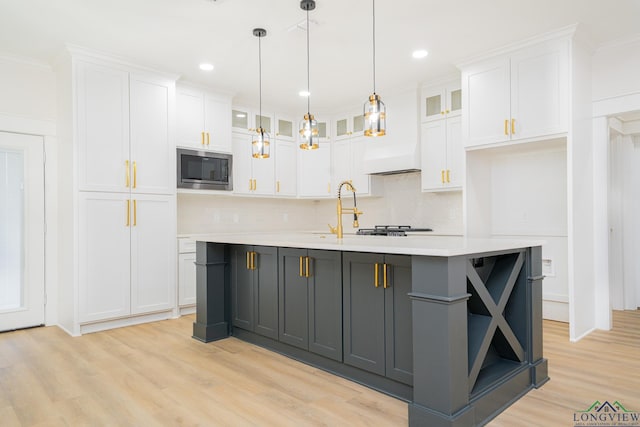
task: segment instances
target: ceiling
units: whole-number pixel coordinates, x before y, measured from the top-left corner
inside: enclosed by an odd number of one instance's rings
[[[258,104],[258,40],[251,33],[254,27],[267,28],[268,34],[262,41],[263,71],[263,104],[269,108],[299,113],[306,110],[306,100],[297,94],[306,87],[306,34],[295,26],[306,19],[296,0],[0,0],[0,54],[27,58],[49,63],[69,43],[121,56],[133,62],[180,75],[181,79],[233,94],[236,102]],[[378,0],[376,4],[377,92],[381,94],[435,80],[456,73],[455,63],[473,55],[578,22],[594,46],[630,37],[640,32],[640,1],[636,0],[466,0],[394,0]],[[317,8],[311,12],[311,112],[358,108],[372,90],[372,2],[368,0],[317,0]],[[411,52],[419,47],[428,50],[430,56],[421,60],[412,59]],[[197,68],[200,62],[211,62],[216,68],[206,73]]]

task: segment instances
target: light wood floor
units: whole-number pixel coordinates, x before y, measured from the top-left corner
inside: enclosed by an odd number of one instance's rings
[[[317,425],[344,426],[401,426],[407,424],[407,405],[403,402],[273,353],[232,338],[209,344],[199,343],[190,337],[193,316],[125,328],[72,338],[55,326],[0,334],[0,426],[176,426],[185,425],[218,426],[294,426]],[[640,411],[640,312],[614,313],[614,331],[593,333],[578,343],[569,343],[567,324],[545,321],[544,342],[551,380],[540,389],[532,391],[493,421],[490,426],[571,426],[574,411],[585,409],[597,400],[618,400],[631,410]]]

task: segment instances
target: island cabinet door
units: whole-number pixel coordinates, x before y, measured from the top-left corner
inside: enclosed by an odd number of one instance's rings
[[[411,291],[412,286],[411,257],[400,255],[386,255],[383,266],[383,275],[386,268],[386,281],[383,276],[383,288],[385,284],[385,330],[386,350],[386,376],[395,380],[409,385],[413,385],[413,357],[412,314],[410,299],[408,295]]]
[[[307,253],[307,249],[280,248],[278,253],[279,263],[279,341],[307,350],[309,342],[308,327],[308,282],[305,272]]]
[[[233,245],[231,248],[231,274],[232,320],[233,326],[248,330],[253,331],[253,271],[251,268],[251,261],[252,247],[244,245]]]
[[[308,255],[310,262],[305,266],[308,279],[309,335],[309,351],[339,361],[343,360],[342,311],[342,275],[341,252],[337,251],[309,250]]]
[[[251,261],[251,266],[253,274],[254,316],[255,325],[254,332],[276,340],[278,339],[278,288],[277,247],[254,246]]]
[[[344,363],[381,375],[385,375],[385,295],[380,275],[380,267],[384,262],[384,256],[375,254],[344,252],[343,257],[343,277]]]

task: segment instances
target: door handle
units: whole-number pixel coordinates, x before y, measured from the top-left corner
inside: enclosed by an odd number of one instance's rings
[[[246,254],[246,266],[247,270],[251,270],[250,257],[251,256],[249,251],[247,251]]]
[[[206,145],[210,145],[210,135],[208,131],[207,133],[207,140]]]
[[[509,135],[508,130],[508,124],[509,120],[507,119],[505,119],[504,124],[504,133],[505,135]]]
[[[446,182],[449,183],[450,183],[450,171],[448,168],[446,171]]]
[[[137,226],[137,200],[134,199],[133,202],[133,226]]]
[[[388,280],[388,266],[385,262],[383,265],[383,288],[386,289],[389,287]]]
[[[511,121],[511,134],[514,135],[515,133],[515,119],[512,118]]]
[[[375,288],[378,288],[379,286],[379,273],[378,268],[379,264],[375,262],[374,267],[374,284]]]
[[[134,189],[137,188],[137,163],[135,160],[133,163],[133,187]]]
[[[126,225],[127,227],[130,226],[130,200],[127,200],[127,204],[126,211],[127,211],[126,216]]]
[[[310,271],[309,273],[310,267],[310,259],[307,255],[307,257],[305,257],[305,266],[306,268],[305,277],[308,278],[310,277]]]
[[[299,258],[299,276],[302,277],[304,276],[303,271],[303,258],[301,255]]]
[[[251,268],[252,270],[256,270],[256,252],[252,251],[251,254]]]
[[[201,133],[201,144],[204,145],[205,145],[205,133],[203,130]]]
[[[443,170],[441,170],[441,183],[443,183],[444,185],[445,181],[445,171]]]
[[[129,188],[130,184],[130,173],[129,160],[127,160],[125,161],[126,173],[126,187]]]

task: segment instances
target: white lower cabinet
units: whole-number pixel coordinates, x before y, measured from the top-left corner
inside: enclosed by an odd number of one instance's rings
[[[178,245],[178,305],[180,309],[196,305],[196,268],[195,264],[196,258],[196,254],[195,241],[185,238],[178,238]]]
[[[79,323],[85,323],[116,319],[134,315],[170,310],[174,304],[175,282],[175,244],[173,235],[167,231],[167,225],[175,222],[173,196],[93,192],[80,192],[79,200]]]

